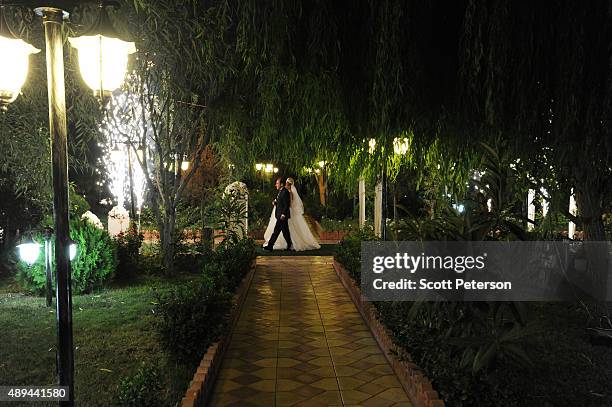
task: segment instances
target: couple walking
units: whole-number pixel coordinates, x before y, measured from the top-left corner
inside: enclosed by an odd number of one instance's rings
[[[295,186],[293,178],[277,178],[275,185],[278,191],[277,197],[273,202],[273,208],[269,223],[264,235],[265,242],[263,248],[270,251],[283,249],[291,251],[299,251],[320,249],[320,246],[312,234],[304,217],[304,209],[302,201]]]

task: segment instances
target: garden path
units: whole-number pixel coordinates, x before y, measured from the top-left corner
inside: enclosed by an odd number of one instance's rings
[[[344,406],[407,407],[411,405],[407,396],[354,305],[334,272],[331,257],[314,256],[310,257],[258,257],[255,275],[214,388],[211,406],[269,407],[282,406]]]

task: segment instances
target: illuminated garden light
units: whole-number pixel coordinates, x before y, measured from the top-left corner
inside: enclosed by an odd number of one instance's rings
[[[29,55],[40,52],[40,50],[20,39],[12,33],[7,24],[4,15],[4,5],[0,5],[0,53],[3,61],[0,65],[0,109],[6,110],[8,105],[17,98],[27,77],[29,69]]]
[[[95,95],[101,97],[108,96],[122,84],[127,70],[128,56],[136,51],[135,43],[122,40],[116,32],[102,3],[100,1],[98,16],[91,29],[83,35],[69,38],[70,44],[78,50],[80,71],[84,81],[93,90]]]
[[[17,247],[19,251],[19,256],[21,260],[28,264],[28,266],[32,266],[36,262],[38,258],[40,253],[40,249],[41,245],[32,241],[18,245]]]

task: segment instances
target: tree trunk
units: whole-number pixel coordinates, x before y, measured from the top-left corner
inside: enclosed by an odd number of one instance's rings
[[[165,273],[169,275],[173,273],[174,269],[174,260],[176,243],[175,240],[175,232],[176,212],[174,207],[170,206],[165,209],[165,210],[162,222],[160,226],[160,232],[161,248]]]
[[[582,228],[584,232],[584,240],[593,241],[602,241],[606,240],[605,231],[602,216],[603,212],[602,205],[603,203],[602,194],[598,192],[601,189],[596,185],[589,185],[587,182],[576,185],[576,201],[579,217],[582,223]]]
[[[316,176],[318,182],[319,192],[320,202],[322,206],[326,206],[326,182],[324,173],[322,172],[321,174]]]

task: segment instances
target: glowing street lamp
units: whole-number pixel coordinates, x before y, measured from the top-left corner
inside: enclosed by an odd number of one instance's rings
[[[190,165],[190,161],[186,160],[183,160],[181,164],[181,169],[182,171],[186,171],[188,170]]]
[[[274,165],[269,163],[265,165],[265,172],[268,173],[272,173],[274,169]]]
[[[16,99],[20,92],[22,87],[26,80],[29,68],[29,55],[40,52],[40,50],[27,43],[12,33],[6,22],[4,15],[4,5],[0,5],[0,53],[3,61],[0,65],[0,110],[6,110],[8,105]]]
[[[19,255],[20,259],[26,263],[31,267],[38,259],[40,253],[40,249],[41,245],[32,241],[24,243],[17,246],[19,251]]]
[[[261,171],[263,168],[263,164],[261,163],[257,163],[255,166],[255,167],[257,171]]]
[[[69,37],[70,44],[78,51],[80,72],[85,82],[93,91],[96,97],[107,97],[122,84],[126,74],[129,55],[136,52],[135,43],[123,40],[119,36],[112,24],[102,1],[100,1],[97,18],[90,30],[79,37]]]

